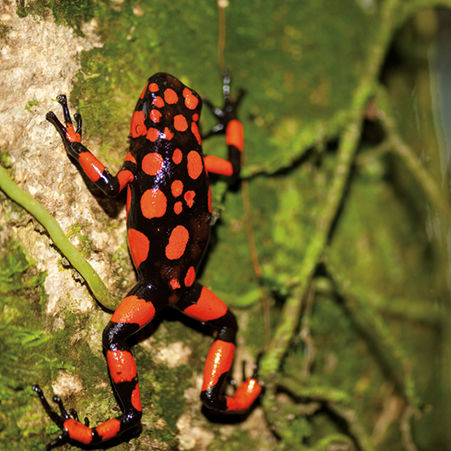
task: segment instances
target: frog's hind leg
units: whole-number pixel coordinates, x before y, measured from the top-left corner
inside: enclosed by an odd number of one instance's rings
[[[255,377],[243,381],[236,391],[233,397],[223,395],[227,381],[227,377],[233,362],[237,329],[237,324],[235,316],[221,300],[212,292],[196,282],[191,289],[179,302],[176,307],[189,317],[206,323],[216,329],[215,339],[208,354],[205,366],[201,397],[203,404],[210,409],[230,413],[241,413],[249,409],[261,392],[261,387]]]
[[[122,406],[123,413],[119,416],[106,421],[95,427],[90,427],[87,418],[81,423],[75,410],[71,409],[67,412],[58,396],[53,397],[53,401],[58,404],[60,414],[53,411],[39,386],[35,385],[33,388],[38,395],[44,408],[53,421],[62,429],[62,433],[57,438],[47,445],[47,450],[72,440],[88,445],[93,445],[104,442],[113,438],[139,423],[142,413],[137,371],[135,362],[128,345],[126,339],[150,322],[165,304],[160,298],[155,296],[155,290],[145,284],[137,284],[115,311],[103,333],[103,344],[106,354],[111,380]]]
[[[123,414],[116,419],[120,421],[120,433],[136,424],[141,420],[142,412],[137,371],[135,362],[126,340],[132,335],[152,321],[157,314],[164,306],[165,302],[157,296],[153,288],[145,284],[137,284],[121,303],[112,316],[103,333],[103,344],[106,355],[111,380],[122,406]]]

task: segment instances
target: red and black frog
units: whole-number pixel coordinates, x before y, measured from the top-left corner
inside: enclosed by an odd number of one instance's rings
[[[48,449],[62,444],[70,440],[88,445],[99,444],[117,436],[141,422],[142,410],[136,364],[126,340],[154,319],[163,308],[169,306],[179,310],[189,317],[208,324],[215,330],[213,343],[207,357],[201,394],[202,403],[208,408],[227,413],[241,413],[249,409],[262,391],[255,375],[241,383],[233,396],[225,396],[224,391],[234,355],[237,323],[234,315],[214,293],[196,281],[196,273],[209,242],[212,212],[208,174],[212,173],[235,177],[240,173],[240,164],[243,145],[243,129],[235,114],[241,95],[234,101],[230,94],[230,76],[224,76],[224,106],[221,111],[208,103],[220,123],[208,134],[225,133],[228,152],[228,160],[212,156],[203,156],[199,128],[202,101],[197,93],[169,74],[158,73],[150,77],[137,103],[131,122],[130,147],[122,167],[116,176],[112,176],[103,165],[81,142],[81,117],[75,114],[76,129],[72,124],[65,95],[56,98],[63,107],[65,127],[51,111],[45,116],[56,128],[62,138],[67,154],[76,160],[90,180],[108,196],[114,197],[127,187],[126,211],[129,249],[137,274],[138,282],[123,300],[112,316],[103,333],[103,344],[112,383],[122,406],[122,415],[91,428],[87,419],[82,424],[73,408],[67,412],[58,396],[52,398],[59,406],[60,414],[53,411],[38,385],[33,386],[49,416],[62,429],[62,433],[48,445]]]

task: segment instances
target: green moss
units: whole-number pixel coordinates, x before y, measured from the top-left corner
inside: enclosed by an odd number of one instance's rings
[[[44,18],[52,14],[58,23],[71,27],[79,34],[84,35],[81,31],[82,25],[92,19],[96,12],[97,6],[97,2],[90,0],[72,0],[68,1],[44,0],[26,0],[28,1],[19,2],[16,11],[21,18],[30,15],[37,18]]]
[[[153,402],[156,409],[156,413],[162,416],[168,425],[169,429],[173,433],[177,431],[176,424],[178,420],[185,410],[184,407],[185,403],[184,392],[190,385],[190,379],[192,375],[192,368],[187,365],[183,365],[173,369],[169,369],[164,365],[160,365],[155,369],[156,381],[162,388],[161,392],[157,398]]]
[[[4,149],[0,148],[0,163],[3,167],[8,168],[9,168],[11,163],[9,155],[6,153]]]
[[[377,17],[366,15],[350,1],[346,6],[346,16],[341,5],[335,11],[333,4],[318,2],[315,6],[288,2],[268,2],[259,12],[257,21],[251,24],[246,20],[258,6],[258,2],[241,2],[226,10],[228,23],[233,24],[228,28],[226,54],[227,63],[233,72],[236,85],[244,86],[248,93],[241,113],[247,129],[248,157],[250,166],[263,164],[269,170],[290,164],[291,159],[299,155],[299,146],[315,143],[318,136],[337,128],[330,123],[343,123],[344,118],[341,112],[349,106],[353,89],[362,70],[360,63],[366,51],[365,43],[370,41],[372,27],[377,26]],[[122,159],[131,112],[147,78],[154,73],[162,70],[172,73],[200,92],[218,102],[220,97],[219,72],[216,66],[217,18],[216,6],[213,2],[191,0],[183,3],[183,8],[170,2],[158,3],[124,1],[119,9],[113,9],[102,3],[97,4],[98,31],[106,42],[103,48],[96,48],[82,54],[82,67],[71,99],[84,117],[87,132],[102,140],[102,157],[114,162]],[[344,57],[353,62],[355,67],[338,70]],[[319,61],[315,53],[307,50],[313,48],[328,56]],[[363,26],[350,29],[347,22],[352,18]],[[316,33],[317,29],[327,29],[329,33]],[[212,153],[215,148],[207,143],[207,150]],[[310,17],[316,17],[319,21],[311,22]]]
[[[3,250],[0,259],[0,351],[2,355],[0,373],[0,442],[2,449],[8,450],[23,449],[31,449],[36,442],[33,437],[36,431],[36,427],[33,423],[36,419],[31,414],[33,410],[31,403],[32,394],[31,385],[43,371],[40,351],[47,346],[49,338],[38,326],[35,320],[36,315],[40,313],[40,299],[44,297],[43,284],[46,274],[39,274],[34,267],[34,263],[28,260],[19,245],[11,240]]]
[[[31,113],[33,113],[33,107],[38,107],[39,105],[39,104],[37,100],[33,100],[26,103],[25,109]]]
[[[11,29],[12,28],[3,24],[0,24],[0,41],[6,40],[8,36]]]
[[[236,427],[229,436],[228,434],[226,441],[221,436],[220,432],[216,430],[216,438],[209,444],[208,449],[212,451],[220,449],[222,451],[239,451],[245,449],[257,449],[263,451],[272,449],[272,447],[269,443],[265,443],[258,439],[252,437],[249,431]]]

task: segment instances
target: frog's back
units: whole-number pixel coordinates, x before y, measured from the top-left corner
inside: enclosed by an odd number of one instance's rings
[[[174,271],[183,275],[192,267],[196,268],[202,257],[208,242],[210,230],[209,224],[210,216],[208,179],[204,166],[200,135],[198,127],[202,103],[199,95],[170,74],[158,73],[150,78],[137,103],[131,125],[130,150],[131,157],[136,161],[137,169],[135,179],[130,185],[127,200],[129,239],[130,250],[139,274],[146,276],[157,271],[166,279],[173,280]],[[149,249],[147,253],[141,250],[149,241]]]

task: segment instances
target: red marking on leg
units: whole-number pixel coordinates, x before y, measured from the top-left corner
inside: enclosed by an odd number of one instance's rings
[[[178,148],[174,150],[172,157],[173,162],[176,164],[180,164],[181,160],[182,162],[182,157],[183,155],[180,149],[179,150]]]
[[[157,218],[164,216],[167,208],[167,199],[165,195],[161,190],[157,189],[149,189],[144,192],[141,197],[140,203],[141,209],[143,216],[148,219]]]
[[[149,91],[152,92],[157,92],[159,90],[159,86],[155,83],[151,83],[150,85],[149,83]]]
[[[200,175],[202,173],[203,167],[202,158],[198,152],[193,150],[191,151],[190,151],[187,157],[188,160],[187,165],[188,172],[189,176],[193,179],[197,179]]]
[[[136,138],[140,136],[146,135],[147,131],[147,129],[144,123],[145,120],[144,115],[142,111],[135,111],[132,118],[131,125],[130,133],[133,138]]]
[[[83,152],[79,154],[79,161],[84,171],[91,181],[95,182],[99,180],[105,169],[104,165],[95,157],[89,152]]]
[[[131,382],[137,375],[137,371],[135,362],[131,353],[127,351],[115,350],[116,351],[107,350],[107,360],[111,378],[115,384],[119,384],[125,382]]]
[[[110,419],[95,428],[100,437],[102,437],[102,441],[106,441],[114,437],[119,433],[120,429],[120,421],[116,419]]]
[[[236,391],[233,397],[226,397],[227,407],[227,411],[231,412],[235,412],[239,413],[248,410],[255,401],[260,394],[262,389],[257,380],[252,378],[243,382]]]
[[[211,291],[207,288],[203,287],[200,295],[198,300],[195,304],[190,306],[184,310],[184,313],[190,317],[195,319],[199,321],[208,321],[216,319],[221,317],[225,315],[228,309],[224,302]]]
[[[132,228],[128,229],[128,242],[130,251],[135,268],[138,268],[141,263],[146,260],[149,252],[150,246],[149,240],[146,235],[139,231]]]
[[[149,175],[154,176],[160,172],[163,167],[164,160],[161,154],[157,153],[149,153],[144,156],[142,163],[142,168],[145,173]]]
[[[125,161],[130,161],[134,163],[135,164],[136,164],[136,160],[131,153],[132,152],[128,152],[125,158]]]
[[[156,96],[153,101],[152,104],[158,108],[162,108],[165,104],[164,101],[160,96]]]
[[[67,123],[66,126],[66,135],[65,133],[66,139],[67,139],[71,142],[81,142],[81,138],[80,134],[75,132],[75,130],[73,126],[73,124]]]
[[[206,360],[202,390],[204,391],[215,386],[221,376],[229,371],[232,364],[235,350],[235,345],[221,340],[216,340],[211,347]]]
[[[154,142],[158,140],[159,138],[159,132],[157,129],[153,128],[149,128],[149,130],[147,131],[146,137],[149,141]]]
[[[198,127],[196,123],[197,122],[192,122],[191,125],[191,130],[194,135],[196,138],[200,146],[201,142],[201,138]]]
[[[174,138],[174,133],[170,131],[171,130],[167,127],[165,127],[164,132],[166,141],[167,140],[172,140],[173,136]]]
[[[179,201],[174,204],[174,211],[178,216],[183,210],[183,206],[182,202]]]
[[[233,167],[230,161],[214,156],[208,155],[204,157],[205,167],[208,173],[212,173],[230,176],[233,174]]]
[[[124,187],[130,183],[134,180],[134,175],[128,170],[123,170],[119,172],[117,176],[120,187],[120,191],[122,191]]]
[[[180,258],[185,252],[189,237],[189,232],[184,226],[180,225],[175,227],[172,231],[167,245],[165,251],[166,257],[170,260],[174,260]]]
[[[90,444],[92,440],[92,429],[88,427],[73,419],[69,419],[64,422],[63,427],[69,434],[70,438],[84,444]]]
[[[187,204],[190,209],[194,204],[194,198],[196,194],[195,191],[191,190],[190,190],[186,192],[184,196],[185,201]]]
[[[127,188],[126,205],[126,215],[128,218],[128,213],[130,209],[131,203],[131,196],[132,198],[131,189],[129,185]]]
[[[209,213],[212,213],[212,199],[211,188],[209,185],[208,192],[208,209]]]
[[[154,109],[150,112],[149,116],[151,120],[155,123],[158,123],[160,120],[162,116],[161,112],[155,109]]]
[[[149,323],[155,316],[155,306],[150,302],[133,295],[124,298],[111,317],[111,321],[115,323],[128,323],[138,324],[140,328]]]
[[[188,270],[185,276],[184,283],[186,287],[189,287],[193,285],[196,276],[195,269],[192,265]]]
[[[131,398],[131,402],[134,408],[138,411],[142,411],[141,401],[140,398],[140,394],[139,385],[137,384],[135,389],[132,392]]]
[[[191,90],[187,88],[185,88],[182,93],[184,98],[185,98],[185,104],[188,109],[193,110],[197,107],[199,100],[196,96],[194,96]]]
[[[171,185],[171,191],[173,196],[176,197],[180,196],[183,192],[183,182],[179,180],[175,180]]]
[[[181,114],[174,116],[174,128],[179,131],[182,132],[186,131],[188,128],[188,124],[185,117]]]
[[[238,120],[234,119],[235,120],[230,121],[227,126],[226,133],[226,142],[228,145],[232,145],[236,147],[241,151],[243,150],[244,140],[244,133],[242,124]]]
[[[169,88],[164,91],[164,97],[165,101],[169,104],[174,104],[178,102],[178,97],[175,91],[170,88]]]

